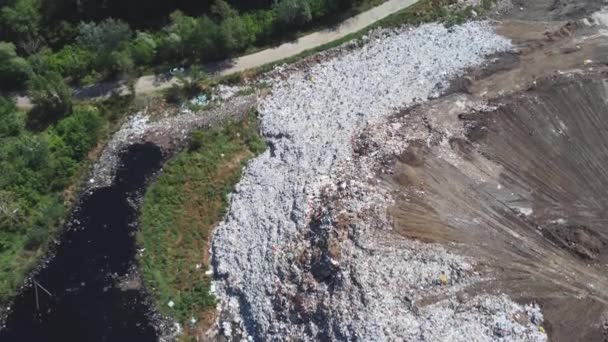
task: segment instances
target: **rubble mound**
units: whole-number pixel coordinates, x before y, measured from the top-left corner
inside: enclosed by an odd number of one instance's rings
[[[450,80],[463,74],[467,68],[482,64],[488,55],[513,49],[509,41],[495,34],[487,22],[472,22],[449,29],[437,24],[423,25],[415,29],[375,31],[361,48],[348,49],[318,64],[277,76],[270,94],[259,106],[262,131],[270,149],[249,163],[231,199],[229,213],[215,231],[212,246],[212,259],[220,305],[220,330],[227,337],[267,340],[280,339],[310,340],[323,339],[484,340],[500,337],[512,340],[544,340],[546,336],[539,327],[544,319],[537,305],[518,305],[502,294],[473,296],[457,295],[462,289],[482,279],[474,261],[440,246],[400,237],[392,231],[393,225],[387,211],[396,200],[376,175],[384,170],[383,158],[404,152],[412,138],[429,136],[426,124],[406,139],[395,141],[386,136],[371,135],[361,142],[356,137],[366,128],[382,127],[379,134],[389,134],[389,119],[400,110],[440,95],[447,89]]]

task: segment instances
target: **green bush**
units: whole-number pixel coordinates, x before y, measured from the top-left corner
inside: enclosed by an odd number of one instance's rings
[[[78,45],[83,48],[98,54],[101,55],[107,55],[116,50],[120,50],[126,45],[127,45],[132,36],[132,32],[128,24],[119,20],[110,18],[98,23],[91,22],[87,23],[81,23],[78,28],[79,34],[76,39]]]
[[[43,129],[60,119],[72,110],[72,90],[65,82],[62,76],[55,72],[49,72],[43,75],[33,75],[29,81],[30,97],[34,106],[28,115],[28,127],[35,129]]]
[[[22,88],[28,79],[31,69],[27,61],[17,55],[15,44],[8,42],[0,42],[0,90],[10,90]]]
[[[95,53],[77,46],[67,45],[55,53],[46,53],[42,55],[42,62],[45,67],[60,74],[64,77],[72,81],[79,81],[89,73],[95,61]]]
[[[42,17],[40,9],[42,0],[14,0],[10,6],[5,6],[0,9],[0,24],[2,29],[9,32],[9,36],[16,41],[23,42],[26,49],[30,53],[34,52],[36,45],[36,39],[38,38]]]
[[[210,61],[215,60],[223,56],[219,46],[221,46],[219,34],[219,26],[207,16],[203,16],[197,20],[197,26],[192,39],[191,44],[194,55],[191,56],[192,59],[202,61]]]
[[[189,146],[189,150],[191,151],[195,151],[199,150],[203,145],[204,147],[205,139],[205,133],[202,131],[195,131],[192,135]]]
[[[216,0],[211,7],[211,13],[216,16],[219,21],[221,21],[229,18],[236,17],[239,15],[238,11],[233,8],[229,3],[223,0]]]
[[[131,45],[130,49],[134,62],[140,65],[148,65],[152,63],[156,55],[157,44],[154,38],[150,34],[143,32],[138,32],[136,38]]]
[[[46,240],[48,236],[48,232],[44,228],[40,227],[33,228],[27,233],[24,248],[30,251],[38,249]]]
[[[186,95],[180,86],[176,84],[174,84],[164,92],[164,97],[167,102],[173,104],[180,104],[187,100],[187,96]]]
[[[70,185],[74,184],[75,177],[84,165],[82,162],[90,150],[95,146],[104,126],[104,121],[96,108],[89,106],[79,106],[42,131],[36,132],[29,131],[24,125],[25,116],[15,108],[14,102],[6,98],[0,97],[0,120],[7,124],[0,127],[0,206],[0,302],[12,295],[39,253],[34,252],[46,246],[50,235],[58,226],[66,211],[62,192]]]
[[[264,42],[268,40],[272,35],[275,27],[276,16],[276,12],[272,10],[260,10],[252,13],[244,14],[242,18],[247,31],[251,37],[250,44],[254,44],[257,42]]]
[[[131,72],[134,67],[134,63],[129,50],[122,50],[120,51],[114,51],[107,57],[103,66],[105,70],[109,71],[111,75],[118,75],[127,74]]]
[[[275,5],[275,9],[277,13],[277,19],[283,26],[290,27],[298,27],[312,21],[312,15],[309,0],[279,0]]]
[[[237,16],[233,17],[230,17],[223,20],[220,25],[219,32],[219,37],[224,54],[229,55],[234,53],[243,51],[250,43],[252,39],[242,18]]]
[[[8,137],[18,136],[23,130],[25,125],[24,116],[19,112],[16,109],[14,102],[10,99],[4,97],[0,97],[0,122],[2,123],[0,126],[0,139]]]
[[[88,106],[86,107],[77,107],[71,115],[57,124],[55,131],[58,137],[65,143],[66,149],[69,149],[67,155],[74,160],[78,161],[83,159],[91,148],[95,147],[103,121],[96,108]]]

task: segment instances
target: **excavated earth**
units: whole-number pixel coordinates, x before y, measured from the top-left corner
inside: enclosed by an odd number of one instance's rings
[[[402,124],[403,129],[393,134],[406,138],[414,125],[426,126],[430,132],[426,140],[410,139],[405,152],[389,163],[394,172],[384,178],[390,189],[395,189],[396,202],[391,210],[396,233],[409,238],[451,244],[462,254],[476,257],[479,272],[492,275],[467,289],[465,293],[505,293],[521,302],[535,301],[540,304],[546,321],[545,325],[554,340],[571,341],[575,340],[600,341],[606,338],[608,319],[608,265],[607,198],[605,185],[608,180],[608,166],[605,158],[608,152],[608,74],[593,70],[540,79],[524,92],[493,99],[489,107],[480,107],[470,95],[457,95],[407,112],[393,120]],[[424,298],[425,305],[439,299]]]
[[[389,133],[394,141],[409,141],[401,155],[384,162],[394,172],[383,177],[387,188],[392,189],[396,203],[390,210],[396,233],[407,238],[450,245],[460,254],[475,257],[477,270],[489,277],[462,291],[469,296],[480,293],[504,293],[519,303],[534,302],[540,305],[544,318],[544,327],[553,341],[606,341],[608,337],[608,237],[607,224],[608,138],[608,40],[600,19],[606,15],[601,12],[591,16],[565,22],[536,23],[506,20],[498,26],[498,32],[512,39],[520,53],[498,55],[491,67],[475,71],[453,83],[453,94],[403,112],[391,119],[391,126],[401,127]],[[428,135],[412,139],[418,126],[428,129]],[[443,298],[424,298],[421,305],[427,305]]]
[[[220,299],[218,321],[213,333],[228,339],[362,340],[539,341],[599,341],[608,340],[608,239],[607,223],[608,141],[608,46],[606,16],[592,0],[582,11],[576,1],[540,1],[529,6],[530,13],[517,6],[498,22],[474,22],[448,29],[432,24],[416,28],[373,32],[361,46],[347,47],[307,65],[274,71],[272,92],[259,105],[262,129],[270,149],[249,164],[232,198],[229,213],[215,232],[212,248],[216,291]]]

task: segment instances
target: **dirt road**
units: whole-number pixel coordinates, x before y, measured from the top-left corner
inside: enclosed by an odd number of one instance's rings
[[[268,49],[228,61],[223,62],[227,67],[220,70],[217,74],[222,76],[261,66],[270,63],[294,56],[305,51],[339,39],[345,36],[356,32],[383,18],[400,10],[408,7],[417,2],[417,0],[388,0],[382,4],[347,20],[337,26],[322,30],[300,38],[295,41],[285,43],[277,47]],[[174,78],[159,77],[158,75],[148,75],[138,79],[135,86],[135,90],[137,94],[142,94],[151,92],[170,87],[175,82]]]
[[[224,66],[216,74],[222,76],[260,66],[294,56],[305,51],[331,42],[356,32],[389,15],[415,4],[419,0],[388,0],[382,4],[347,20],[336,26],[319,31],[300,38],[292,42],[285,43],[279,46],[234,59],[225,61],[218,64]],[[135,94],[145,94],[169,88],[176,82],[176,78],[166,74],[141,76],[135,83]],[[97,85],[89,87],[84,91],[76,90],[77,97],[84,98],[92,98],[106,96],[115,91],[125,93],[129,91],[121,81],[105,83],[96,91]],[[32,107],[31,101],[26,96],[17,96],[17,106],[22,109],[28,109]]]

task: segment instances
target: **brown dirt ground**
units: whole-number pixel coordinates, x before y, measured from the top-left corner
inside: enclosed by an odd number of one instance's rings
[[[473,70],[465,77],[454,82],[450,95],[409,111],[409,117],[430,117],[436,112],[454,108],[453,102],[464,97],[477,101],[482,100],[502,105],[499,109],[486,113],[464,112],[453,118],[465,128],[466,138],[450,139],[450,150],[462,159],[462,163],[458,168],[439,157],[436,147],[421,143],[411,145],[408,151],[394,161],[394,174],[386,181],[394,187],[397,203],[391,211],[397,233],[411,238],[443,243],[481,261],[479,269],[490,278],[464,291],[472,293],[487,292],[492,293],[505,292],[521,303],[538,302],[542,307],[549,336],[553,341],[608,341],[608,210],[608,119],[608,40],[602,37],[590,38],[595,33],[574,21],[521,21],[521,15],[507,15],[498,26],[498,31],[513,40],[519,49],[519,53],[497,55],[489,66],[481,70]],[[534,2],[528,17],[545,13],[546,18],[570,18],[579,12],[576,5],[555,0],[552,9],[546,7],[547,1]],[[426,195],[419,195],[413,190],[423,190]],[[440,298],[428,298],[426,302],[431,303]]]

